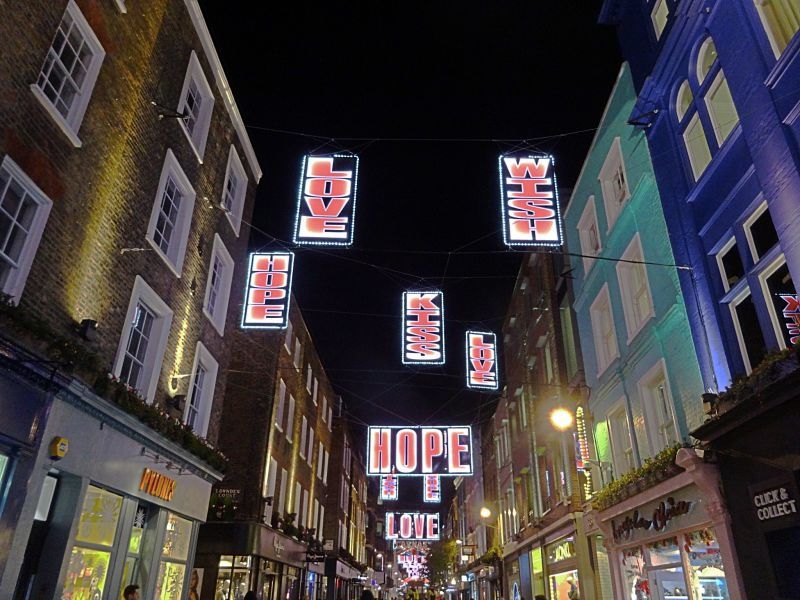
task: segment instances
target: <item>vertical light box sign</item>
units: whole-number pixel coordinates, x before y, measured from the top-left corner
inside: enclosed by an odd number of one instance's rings
[[[492,332],[466,331],[466,360],[467,388],[474,389],[497,390],[499,386],[496,335]]]
[[[272,253],[254,253],[250,255],[242,323],[241,328],[284,329],[287,325],[289,313],[294,254],[290,252],[276,252]]]
[[[424,475],[424,495],[423,500],[427,503],[437,503],[441,501],[441,478],[437,475]]]
[[[782,310],[785,321],[786,334],[785,337],[788,345],[797,345],[800,340],[800,296],[792,294],[780,294],[781,299],[787,304]]]
[[[505,244],[509,246],[561,246],[563,242],[562,226],[553,156],[547,155],[534,155],[522,152],[518,152],[499,156],[499,171],[502,211],[503,234]]]
[[[302,164],[294,236],[294,243],[301,245],[350,246],[353,241],[359,157],[352,154],[335,154],[328,156],[305,156]]]
[[[393,475],[387,475],[385,476],[381,476],[380,481],[380,499],[386,501],[393,501],[398,500],[399,492],[399,482],[397,477]]]
[[[403,293],[402,362],[407,365],[416,364],[440,365],[445,363],[443,293],[437,290],[432,291],[407,291]]]

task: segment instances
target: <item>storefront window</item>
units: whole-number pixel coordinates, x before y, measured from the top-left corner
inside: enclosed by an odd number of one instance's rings
[[[157,600],[180,600],[186,575],[186,566],[192,535],[192,522],[169,512],[167,521],[157,582],[156,596]]]
[[[150,539],[155,533],[158,511],[148,504],[140,503],[137,507],[132,525],[124,567],[122,580],[120,584],[120,591],[130,584],[136,584],[144,589],[146,582],[146,577],[141,565],[147,565],[152,555],[153,543]]]
[[[251,557],[247,556],[239,556],[223,555],[220,559],[217,580],[215,600],[241,600],[250,588],[250,577]]]
[[[532,587],[534,596],[537,595],[545,595],[545,585],[543,564],[542,547],[537,547],[530,551],[531,573]]]
[[[648,545],[648,549],[650,554],[650,563],[654,566],[674,564],[681,564],[680,551],[678,545],[677,538],[671,537]]]
[[[580,600],[580,592],[578,580],[578,574],[577,570],[567,572],[549,575],[550,598],[553,600]]]
[[[625,600],[651,600],[649,583],[647,578],[644,555],[641,546],[623,550],[621,554],[621,569],[625,585],[624,595]]]
[[[75,539],[76,543],[72,548],[62,596],[62,600],[91,599],[103,596],[112,548],[114,543],[122,505],[122,497],[97,487],[88,486],[82,507]]]
[[[685,545],[691,569],[690,574],[691,586],[695,600],[728,600],[729,597],[722,558],[718,542],[715,538],[713,529],[707,528],[685,535]]]
[[[682,564],[681,554],[677,538],[671,537],[647,545],[650,560],[649,581],[652,598],[659,600],[689,600],[688,592]]]

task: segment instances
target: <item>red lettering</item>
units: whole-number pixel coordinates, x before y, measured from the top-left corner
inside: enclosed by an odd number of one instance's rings
[[[425,534],[425,529],[426,515],[418,513],[414,514],[414,534],[417,539],[423,539]]]
[[[432,540],[439,539],[439,530],[438,526],[439,522],[439,515],[434,513],[435,514],[427,514],[427,525],[426,538]]]
[[[452,474],[471,473],[471,464],[466,464],[462,463],[461,454],[464,452],[469,452],[469,429],[465,427],[454,427],[448,429],[448,471]],[[468,442],[464,444],[461,440],[465,435],[468,439]]]
[[[441,358],[441,353],[439,350],[439,344],[417,343],[410,343],[406,345],[407,351],[407,358],[414,360],[437,360]]]
[[[410,539],[412,536],[412,526],[413,524],[411,514],[405,513],[400,516],[400,537],[404,539]]]
[[[407,296],[406,309],[425,310],[439,312],[439,307],[435,304],[434,299],[441,295],[437,293],[409,293]]]
[[[370,473],[391,473],[391,429],[381,428],[370,428],[370,460],[369,469]]]
[[[493,369],[494,365],[494,360],[488,360],[472,359],[470,362],[475,371],[480,372],[489,372]]]
[[[273,255],[272,255],[254,257],[252,271],[289,271],[289,257],[285,255],[274,256]]]
[[[284,288],[288,283],[288,274],[280,272],[254,272],[251,276],[250,284],[252,287],[265,288]]]
[[[542,191],[538,189],[539,185],[552,187],[552,178],[538,179],[522,179],[506,178],[507,185],[519,185],[520,189],[515,191],[513,190],[507,190],[506,194],[508,198],[527,198],[550,199],[554,198],[554,194],[552,190],[546,190]]]
[[[338,238],[346,238],[347,234],[346,227],[349,220],[347,217],[322,217],[300,216],[299,236],[323,237]]]
[[[287,297],[287,289],[250,289],[247,302],[250,304],[263,304],[270,300],[279,300]]]
[[[324,199],[317,197],[305,197],[306,204],[313,217],[338,217],[347,204],[349,200],[340,198],[331,198],[326,206]]]
[[[558,241],[558,233],[555,221],[551,220],[546,220],[531,222],[530,220],[510,219],[509,227],[510,239],[517,241],[534,241],[534,233],[536,241]]]
[[[340,171],[336,172],[332,171],[333,164],[334,160],[333,157],[309,157],[307,165],[307,176],[310,177],[335,178],[341,178],[352,179],[352,171]]]
[[[422,429],[422,473],[433,473],[433,461],[434,457],[442,456],[444,451],[444,437],[441,430],[429,428]]]
[[[522,158],[516,159],[512,157],[505,157],[504,161],[507,171],[515,178],[524,178],[528,177],[540,179],[545,177],[550,167],[550,157],[531,158]]]
[[[407,341],[416,343],[423,342],[437,342],[441,340],[441,336],[438,335],[439,329],[438,327],[408,327],[406,339]]]
[[[265,305],[261,306],[248,306],[247,321],[252,322],[279,323],[283,322],[285,307],[284,305]]]
[[[351,181],[347,179],[332,179],[310,178],[305,181],[304,192],[307,196],[322,197],[330,197],[341,198],[349,196],[351,192]]]
[[[407,474],[412,473],[417,470],[417,435],[415,430],[411,429],[400,429],[396,435],[396,467],[398,472]]]

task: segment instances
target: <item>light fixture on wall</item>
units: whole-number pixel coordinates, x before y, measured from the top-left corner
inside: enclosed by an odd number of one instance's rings
[[[92,342],[96,341],[97,337],[97,333],[98,325],[97,321],[92,319],[83,319],[79,325],[78,331],[80,336],[86,340]]]

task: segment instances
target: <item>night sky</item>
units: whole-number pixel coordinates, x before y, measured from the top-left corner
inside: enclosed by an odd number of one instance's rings
[[[490,140],[530,140],[530,147],[554,153],[563,202],[578,173],[593,135],[591,131],[541,140],[534,139],[596,127],[621,63],[613,30],[595,24],[601,0],[425,2],[248,3],[247,9],[217,0],[200,0],[211,32],[264,173],[257,193],[254,226],[283,241],[291,238],[301,157],[306,153],[349,149],[361,157],[354,247],[350,249],[296,249],[294,290],[328,374],[347,404],[353,424],[461,424],[473,422],[493,397],[464,390],[464,330],[473,325],[500,331],[522,255],[504,251],[500,226],[497,157],[515,144]],[[403,367],[400,355],[400,311],[402,291],[415,286],[441,287],[445,294],[447,364],[442,367]],[[268,236],[253,230],[250,247],[280,249]],[[385,138],[422,138],[426,141],[392,141]]]

